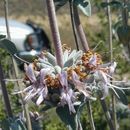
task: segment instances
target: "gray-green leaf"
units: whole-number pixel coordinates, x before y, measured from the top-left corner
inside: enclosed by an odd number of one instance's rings
[[[5,35],[0,35],[0,40],[6,37]]]
[[[128,105],[128,101],[124,91],[119,89],[114,88],[119,97],[117,97],[123,104]]]
[[[55,5],[56,9],[57,10],[63,6],[69,1],[67,0],[54,0]]]
[[[89,0],[74,0],[74,4],[78,7],[79,7],[80,10],[87,16],[91,16],[91,4]]]
[[[17,49],[14,43],[7,39],[3,39],[1,40],[0,41],[0,48],[5,49],[9,54],[14,55],[16,52],[17,54]],[[4,38],[4,37],[3,36],[3,38]]]
[[[63,106],[65,107],[58,107],[56,108],[56,112],[60,118],[67,126],[71,127],[72,130],[77,130],[77,118],[76,114],[70,113],[69,109],[67,105]]]
[[[114,0],[115,1],[107,2],[103,2],[101,3],[101,7],[106,8],[104,7],[111,6],[115,6],[119,8],[123,6],[121,2]]]
[[[70,59],[69,59],[64,63],[64,67],[71,67],[74,63],[74,59],[72,58]]]

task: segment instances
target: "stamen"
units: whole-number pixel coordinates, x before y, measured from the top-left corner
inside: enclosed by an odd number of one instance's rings
[[[107,84],[115,88],[122,90],[122,89],[125,90],[130,89],[130,87],[125,88],[116,86],[112,84]]]
[[[16,82],[19,81],[23,82],[23,79],[4,79],[4,81],[12,82]]]
[[[101,41],[91,50],[94,51],[95,51],[98,46],[102,43],[104,42],[102,41]]]
[[[116,91],[115,90],[111,85],[110,87],[114,92],[117,96],[119,98],[120,98]]]
[[[125,83],[125,81],[113,81],[113,80],[110,82],[116,82],[119,83],[117,82],[121,83]]]

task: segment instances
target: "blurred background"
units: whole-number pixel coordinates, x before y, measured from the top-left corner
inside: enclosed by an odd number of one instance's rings
[[[109,36],[108,28],[108,24],[106,10],[100,6],[101,0],[95,1],[97,0],[91,0],[92,8],[92,16],[87,17],[81,13],[80,14],[81,21],[84,28],[85,33],[91,49],[95,48],[98,43],[100,45],[95,50],[100,53],[103,57],[104,62],[110,61],[109,55],[108,34]],[[43,0],[9,0],[9,19],[15,20],[19,22],[26,23],[28,20],[33,22],[39,27],[43,29],[49,40],[53,52],[53,45],[47,13],[45,1]],[[39,127],[37,122],[32,120],[33,124],[33,130],[66,130],[66,127],[62,123],[58,117],[56,116],[55,109],[52,109],[47,112],[42,111],[42,105],[38,108],[31,102],[29,105],[29,109],[33,114],[37,111],[40,112]],[[70,16],[69,11],[69,6],[67,3],[64,7],[57,11],[57,15],[58,23],[59,28],[62,42],[62,44],[66,44],[73,49],[76,48],[72,31]],[[130,70],[129,63],[125,59],[122,52],[122,48],[120,42],[113,36],[113,46],[114,59],[118,64],[116,71],[115,77],[118,80],[130,80]],[[119,130],[130,130],[130,106],[123,106],[122,104],[118,103],[117,111],[118,121]],[[107,130],[108,128],[102,109],[99,104],[99,102],[95,102],[97,103],[92,103],[93,109],[93,113],[95,125],[97,129],[95,130]],[[21,106],[21,102],[16,94],[15,97],[11,94],[15,88],[14,87],[14,83],[7,83],[7,88],[11,99],[13,112],[17,115],[22,114]],[[4,67],[5,77],[9,75],[8,71],[10,68],[8,62],[10,59],[8,55],[4,50],[0,50],[0,56]],[[81,118],[83,126],[83,130],[90,130],[89,120],[87,114],[86,108],[84,108]],[[0,95],[0,121],[6,117],[3,101],[2,95]],[[4,10],[4,1],[0,0],[0,17],[5,17]],[[117,20],[116,14],[117,16],[118,12],[113,9],[112,20],[114,25]],[[108,105],[111,111],[111,106],[110,102],[111,102],[109,98],[107,98]],[[127,94],[128,101],[130,104],[130,94],[128,91]],[[22,77],[21,73],[19,76]],[[5,60],[5,56],[6,58],[8,60]]]

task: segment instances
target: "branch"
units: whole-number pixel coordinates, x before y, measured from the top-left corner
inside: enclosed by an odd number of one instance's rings
[[[87,41],[84,31],[81,24],[78,11],[77,6],[74,5],[73,8],[74,14],[74,18],[75,24],[77,31],[77,33],[81,41],[81,43],[85,52],[89,50],[88,42]]]
[[[52,0],[46,0],[47,7],[49,20],[52,34],[54,44],[56,56],[57,64],[61,67],[63,67],[63,54],[62,49],[60,36],[58,27],[57,22],[55,10],[54,1]]]

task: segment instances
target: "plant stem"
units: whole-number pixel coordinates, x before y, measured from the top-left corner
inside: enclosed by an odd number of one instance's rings
[[[74,37],[77,50],[79,50],[78,38],[76,32],[74,19],[73,6],[74,6],[72,0],[69,0],[70,12],[71,17],[71,21],[73,32]]]
[[[88,101],[86,102],[88,111],[89,119],[91,127],[91,130],[95,130],[95,127],[93,119],[91,106],[90,101]]]
[[[89,50],[89,46],[87,40],[82,26],[80,20],[78,11],[77,6],[73,5],[73,12],[74,18],[75,26],[77,30],[77,33],[81,41],[82,46],[84,50],[84,52],[87,52]],[[90,120],[91,130],[95,130],[95,127],[92,114],[91,106],[90,101],[86,101],[88,102],[85,104],[87,104],[88,112]]]
[[[108,40],[109,44],[110,56],[110,61],[114,60],[113,59],[113,49],[112,36],[112,24],[111,13],[110,6],[107,6],[107,13],[108,19],[109,29],[109,33],[108,37],[109,35]],[[111,2],[108,0],[107,0],[107,2]]]
[[[87,40],[83,29],[81,24],[78,11],[77,6],[74,5],[73,8],[74,16],[74,20],[77,32],[78,35],[81,41],[81,43],[85,52],[89,50],[89,48]]]
[[[49,20],[52,34],[54,44],[56,56],[57,64],[61,67],[63,67],[63,54],[62,49],[60,36],[58,27],[57,22],[55,10],[54,1],[52,0],[46,0],[47,7]]]
[[[112,109],[113,119],[115,130],[117,130],[117,122],[116,109],[116,101],[115,96],[116,95],[112,94]]]
[[[109,44],[110,56],[110,60],[112,63],[113,57],[113,49],[112,36],[112,25],[111,12],[110,6],[107,6],[107,14],[108,18],[109,30],[109,40],[108,38]],[[116,95],[112,94],[112,109],[113,119],[115,130],[117,130],[117,123],[116,110],[116,101],[115,96]],[[107,0],[108,4],[110,1],[111,0]],[[111,80],[112,82],[112,79]]]
[[[9,30],[8,16],[8,0],[4,0],[4,4],[5,16],[5,20],[6,26],[7,36],[9,40],[11,40],[10,29]],[[26,114],[27,126],[28,130],[32,130],[32,127],[30,118],[28,110],[28,108],[27,104],[24,104],[23,97],[22,93],[20,96],[21,96],[22,105],[23,109],[24,110]],[[13,57],[11,57],[12,63],[13,63],[14,71],[14,76],[16,80],[18,76],[18,71],[16,63]],[[21,86],[20,86],[18,81],[16,82],[19,89],[21,90]]]
[[[127,7],[126,9],[128,0],[123,0],[122,14],[122,21],[124,29],[125,30],[127,30],[129,26],[128,27],[128,23],[129,13],[128,9]],[[124,47],[127,48],[128,53],[128,57],[126,53],[124,54],[127,56],[125,56],[128,62],[129,61],[130,61],[129,57],[130,59],[130,41],[127,41],[127,43],[124,43]]]
[[[122,11],[122,15],[123,25],[126,27],[128,24],[128,12],[126,7],[127,5],[127,0],[123,0],[123,4],[124,4]]]
[[[8,0],[4,0],[4,4],[5,16],[5,22],[6,24],[7,36],[10,41],[11,39],[9,28],[8,17]]]
[[[110,130],[115,130],[111,119],[111,116],[108,110],[107,109],[106,103],[105,100],[101,100],[100,98],[100,102],[103,110],[108,123]]]
[[[26,103],[23,107],[24,107],[24,110],[26,115],[25,115],[27,122],[26,120],[27,124],[27,129],[29,130],[33,130],[32,127],[31,121],[29,113],[28,106]]]
[[[1,64],[1,61],[0,64],[0,77],[1,87],[3,95],[5,106],[5,107],[8,117],[13,117],[12,111],[11,108],[9,99],[6,87],[6,85],[4,80],[4,76]]]

